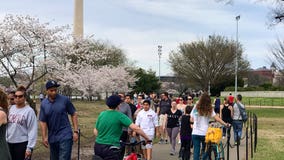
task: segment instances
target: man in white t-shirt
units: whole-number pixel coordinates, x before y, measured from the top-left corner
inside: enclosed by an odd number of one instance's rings
[[[158,135],[158,126],[159,128],[158,121],[158,117],[156,113],[150,108],[151,103],[150,100],[144,100],[143,103],[143,110],[140,111],[137,116],[135,124],[139,126],[152,141],[154,138],[155,132],[155,130]],[[145,145],[147,146],[142,145],[143,153],[145,159],[150,160],[152,159],[152,143],[150,144]],[[144,140],[143,137],[140,137],[141,140]]]

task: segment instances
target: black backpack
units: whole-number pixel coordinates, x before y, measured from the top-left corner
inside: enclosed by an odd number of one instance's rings
[[[240,116],[242,117],[242,121],[245,122],[247,121],[248,117],[245,107],[244,108],[239,105],[241,104],[237,103],[236,103],[238,107],[240,112]]]

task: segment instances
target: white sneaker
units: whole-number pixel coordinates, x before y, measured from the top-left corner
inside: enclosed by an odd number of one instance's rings
[[[225,136],[223,136],[222,139],[225,139]]]

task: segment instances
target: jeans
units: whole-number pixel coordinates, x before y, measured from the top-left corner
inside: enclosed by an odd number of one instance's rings
[[[58,142],[52,143],[49,144],[50,150],[50,160],[71,160],[71,156],[73,141],[73,139],[66,139],[68,140],[63,140]]]
[[[193,156],[193,160],[200,160],[200,142],[202,145],[202,150],[201,148],[202,157],[206,155],[204,155],[205,149],[205,136],[197,135],[192,135],[192,139],[194,148]]]
[[[242,132],[243,122],[238,120],[233,120],[232,126],[233,124],[234,138],[235,142],[237,142],[237,140],[240,140],[242,135]]]

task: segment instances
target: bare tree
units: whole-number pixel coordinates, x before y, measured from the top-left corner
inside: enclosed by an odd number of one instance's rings
[[[284,0],[253,0],[256,2],[260,2],[258,3],[262,2],[271,3],[274,7],[273,6],[271,10],[268,14],[269,20],[271,23],[271,25],[275,25],[280,23],[284,23]],[[217,2],[222,3],[220,2],[227,4],[233,5],[234,1],[237,2],[237,0],[214,0]]]
[[[205,41],[202,40],[194,42],[181,44],[178,51],[170,53],[170,63],[173,70],[177,76],[181,78],[192,86],[194,85],[208,91],[208,85],[215,85],[221,79],[230,75],[234,74],[236,46],[236,42],[225,38],[220,36],[212,35]],[[238,70],[241,71],[247,70],[249,66],[249,62],[243,59],[242,54],[242,49],[240,43],[238,49],[237,49],[239,64]]]

